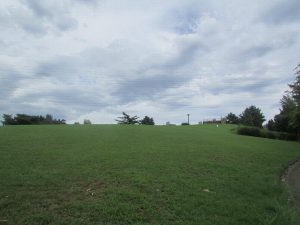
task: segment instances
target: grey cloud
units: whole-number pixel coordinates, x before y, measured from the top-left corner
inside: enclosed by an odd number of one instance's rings
[[[0,95],[6,97],[15,96],[8,101],[0,100],[0,113],[48,113],[68,119],[99,112],[104,108],[105,113],[110,114],[127,107],[140,115],[139,111],[156,112],[168,120],[171,111],[178,121],[182,121],[178,113],[189,109],[191,114],[210,115],[217,115],[224,111],[241,111],[244,104],[261,102],[269,107],[269,113],[274,106],[272,98],[280,98],[281,93],[292,79],[289,75],[295,65],[299,43],[299,32],[294,24],[286,24],[297,22],[299,18],[291,7],[299,9],[299,4],[294,0],[285,2],[286,6],[280,6],[279,2],[275,3],[266,2],[261,5],[257,1],[250,5],[256,5],[241,15],[241,9],[249,8],[247,3],[224,4],[219,1],[208,2],[204,1],[194,6],[197,0],[161,2],[157,5],[144,1],[124,2],[119,10],[127,12],[118,14],[113,10],[121,6],[113,0],[101,7],[91,7],[103,3],[95,0],[64,0],[56,1],[18,0],[0,14],[0,22],[3,29],[3,40],[0,61],[11,63],[10,68],[19,67],[28,64],[32,69],[24,70],[22,74],[12,72],[0,77]],[[251,15],[264,10],[265,6],[271,8],[260,20],[263,24],[253,20],[261,15]],[[78,28],[83,32],[64,32],[86,22],[87,26]],[[138,11],[146,8],[145,3],[150,9],[146,12]],[[32,38],[32,35],[43,35],[43,38]],[[146,20],[138,21],[140,15]],[[232,5],[236,5],[236,10],[232,11]],[[197,109],[197,104],[204,107]],[[121,21],[120,28],[116,22]],[[96,23],[101,20],[105,23]],[[195,79],[195,85],[191,82]],[[153,9],[158,8],[158,12]],[[272,26],[278,24],[282,26]]]
[[[47,4],[46,5],[47,1],[29,0],[27,0],[28,7],[28,9],[29,7],[39,20],[44,19],[45,19],[51,23],[61,31],[68,30],[77,26],[77,21],[69,15],[69,12],[66,4],[63,4],[63,1],[60,2],[60,4]]]
[[[83,4],[85,4],[93,6],[97,6],[102,0],[72,0],[77,2]]]
[[[194,41],[196,42],[188,43],[183,43],[179,52],[175,57],[168,60],[165,64],[161,65],[162,68],[167,69],[176,70],[186,65],[190,65],[193,64],[194,61],[198,59],[198,53],[202,51],[207,53],[210,50],[199,41]]]
[[[283,0],[279,0],[281,1],[277,2],[261,16],[261,18],[265,23],[272,24],[277,25],[275,24],[295,23],[300,23],[300,1],[298,0],[291,0],[287,1]]]
[[[116,52],[105,49],[94,47],[86,49],[79,53],[70,56],[66,55],[61,55],[50,58],[43,61],[39,62],[34,72],[38,76],[40,76],[56,78],[64,82],[69,83],[72,79],[80,77],[81,79],[85,77],[100,77],[108,78],[117,76],[121,76],[126,72],[120,73],[118,72],[122,69],[124,71],[126,70],[125,66],[129,64],[123,65],[122,60],[129,58],[124,56],[125,53]]]
[[[0,47],[4,49],[4,48],[9,47],[7,43],[5,42],[7,41],[0,40]]]
[[[28,33],[39,36],[43,36],[52,31],[58,31],[63,32],[77,27],[78,23],[69,13],[69,7],[61,1],[60,4],[54,4],[49,1],[28,0],[22,3],[25,7],[13,7],[9,8],[8,21],[11,23],[13,23]]]
[[[31,93],[26,95],[22,97],[22,102],[26,101],[26,100],[30,101],[34,100],[35,101],[43,100],[48,102],[47,107],[51,108],[51,104],[53,104],[52,106],[60,105],[64,107],[75,110],[79,110],[85,113],[86,112],[92,111],[108,105],[110,105],[100,99],[100,96],[97,97],[94,92],[90,92],[86,89],[75,87],[69,88],[67,85],[64,90],[55,90],[51,91],[47,90],[40,90],[36,93]]]
[[[181,34],[187,34],[194,33],[200,16],[198,12],[194,9],[189,9],[185,10],[182,10],[174,12],[173,16],[173,20],[177,21],[176,22],[174,25],[173,29],[178,33]]]
[[[197,0],[199,1],[191,1],[187,2],[184,6],[180,5],[180,7],[177,7],[169,11],[163,18],[162,24],[166,25],[168,29],[170,29],[176,33],[180,35],[190,34],[195,33],[197,27],[201,16],[210,12],[211,8],[210,2],[206,1],[201,1]]]
[[[118,89],[115,93],[119,97],[120,101],[125,101],[129,102],[134,101],[138,99],[150,99],[155,101],[155,95],[170,88],[175,88],[181,85],[182,85],[182,83],[186,81],[185,77],[184,76],[180,76],[164,75],[160,76],[156,75],[158,76],[152,77],[140,78],[132,80],[128,80],[121,83],[120,82],[120,87]]]
[[[42,114],[49,113],[62,118],[70,118],[71,112],[87,113],[94,110],[100,109],[109,105],[111,103],[103,99],[101,95],[96,93],[95,90],[90,90],[88,86],[78,84],[76,85],[68,85],[66,84],[56,89],[45,89],[38,86],[43,82],[37,78],[28,79],[23,77],[16,82],[21,84],[12,86],[10,83],[1,83],[1,85],[10,85],[11,92],[5,89],[3,91],[7,96],[8,101],[1,103],[0,112],[5,113],[21,113]],[[20,96],[12,98],[12,93],[17,90],[23,89],[26,92]],[[29,87],[23,85],[27,83],[35,84]],[[48,81],[50,84],[52,81]]]
[[[280,34],[272,39],[273,40],[265,40],[265,43],[259,45],[250,43],[245,43],[245,46],[237,48],[236,54],[234,58],[234,59],[247,61],[248,60],[254,59],[258,59],[272,53],[272,52],[283,49],[286,49],[290,47],[296,43],[295,37],[293,36],[288,35],[284,34]]]
[[[221,82],[215,82],[215,85],[211,84],[212,85],[206,85],[201,87],[203,90],[213,94],[231,94],[245,92],[251,93],[259,96],[266,92],[266,89],[275,85],[281,84],[285,82],[287,80],[284,78],[278,78],[276,79],[267,77],[262,73],[260,78],[255,77],[243,78],[244,77],[236,78],[223,78]]]
[[[47,32],[47,31],[46,27],[40,24],[36,19],[28,18],[24,19],[20,18],[16,18],[17,21],[16,22],[18,25],[20,27],[25,31],[28,33],[38,36],[42,36],[46,34]]]
[[[35,68],[34,74],[39,77],[51,77],[66,81],[70,79],[74,76],[79,74],[80,72],[80,64],[79,66],[77,57],[60,56],[53,59],[48,60],[44,62],[39,63],[36,69]]]
[[[240,60],[242,56],[243,59],[248,59],[261,57],[271,52],[274,48],[270,46],[266,45],[260,45],[262,46],[252,47],[251,47],[247,49],[242,51],[238,56],[238,57]]]
[[[181,103],[174,101],[165,101],[163,102],[168,110],[175,110],[185,108],[189,108],[188,104]]]
[[[6,11],[0,11],[0,23],[2,27],[3,28],[10,29],[14,32],[18,31],[17,30],[16,28],[20,28],[26,32],[35,35],[43,35],[47,33],[45,28],[41,21],[31,14],[30,13],[26,8],[17,5],[14,7],[7,7]]]
[[[24,75],[19,72],[10,69],[5,67],[2,67],[0,71],[0,93],[1,97],[0,104],[0,112],[5,113],[15,113],[16,106],[21,108],[21,102],[17,103],[14,101],[13,96],[16,90],[21,86],[22,86],[21,81],[24,77]]]
[[[12,96],[13,92],[17,87],[18,85],[16,81],[12,78],[5,77],[1,77],[0,80],[0,88],[1,86],[0,93],[1,97],[0,104],[0,111],[4,111],[7,109],[7,105],[11,104],[11,102],[9,102],[10,97]]]
[[[13,99],[9,104],[14,106],[13,112],[40,113],[45,112],[54,113],[54,115],[61,115],[65,118],[70,118],[70,112],[76,111],[74,112],[86,113],[104,108],[114,103],[110,95],[109,91],[104,91],[101,85],[102,81],[98,74],[93,61],[94,54],[85,53],[82,57],[81,54],[70,56],[60,56],[43,60],[39,62],[33,70],[28,71],[31,76],[27,78],[27,74],[20,74],[20,76],[12,76],[16,83],[22,82],[15,87],[20,87],[22,94]],[[119,84],[113,82],[112,86],[116,86]],[[97,83],[93,82],[97,79]],[[93,67],[88,66],[93,64]],[[3,113],[2,108],[0,109]]]
[[[76,20],[68,16],[62,16],[60,17],[55,19],[55,24],[57,28],[61,31],[64,31],[72,29],[77,27],[78,23]]]
[[[173,57],[169,58],[163,62],[159,63],[155,62],[145,68],[138,70],[140,78],[131,79],[121,82],[118,89],[115,93],[120,97],[121,101],[134,101],[138,99],[150,99],[155,100],[153,96],[158,93],[166,90],[170,88],[175,88],[192,79],[195,74],[185,73],[180,71],[185,67],[193,64],[195,60],[197,60],[199,51],[200,51],[206,48],[199,42],[183,42],[177,55]],[[154,69],[156,71],[151,77],[145,76],[143,75]]]
[[[50,18],[54,16],[54,13],[58,13],[54,11],[53,8],[47,8],[47,5],[46,7],[45,2],[36,0],[26,0],[27,5],[37,17],[48,17]]]

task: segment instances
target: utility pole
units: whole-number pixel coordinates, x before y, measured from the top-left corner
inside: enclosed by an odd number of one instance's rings
[[[187,114],[188,118],[188,125],[189,123],[189,118],[190,114]]]

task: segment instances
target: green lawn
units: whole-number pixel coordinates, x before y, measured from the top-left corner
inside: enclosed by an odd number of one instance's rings
[[[221,126],[217,127],[212,125],[194,126],[133,126],[101,125],[83,126],[63,125],[61,126],[16,126],[0,127],[0,224],[21,225],[36,225],[53,224],[57,225],[140,224],[227,225],[256,225],[265,224],[290,225],[297,224],[293,207],[288,201],[288,190],[281,182],[279,176],[284,167],[300,156],[300,143],[242,136],[230,132],[231,126]]]

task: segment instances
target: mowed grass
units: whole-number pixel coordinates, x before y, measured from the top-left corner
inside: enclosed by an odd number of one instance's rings
[[[63,126],[9,126],[0,128],[0,224],[23,225],[34,225],[53,224],[57,225],[140,224],[231,225],[250,225],[269,224],[286,225],[297,224],[297,219],[285,185],[280,180],[280,173],[290,162],[300,157],[300,143],[241,136],[231,133],[232,126],[215,126],[211,125],[195,126],[131,126],[103,125],[81,126],[67,125]]]

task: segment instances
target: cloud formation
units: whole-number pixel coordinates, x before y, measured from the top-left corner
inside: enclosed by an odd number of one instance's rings
[[[211,1],[146,1],[68,0],[53,1],[23,0],[2,2],[0,6],[1,45],[2,53],[0,57],[0,113],[20,113],[43,114],[50,113],[57,117],[65,118],[69,124],[87,118],[96,123],[115,123],[114,119],[124,111],[138,116],[150,115],[158,123],[170,122],[175,123],[185,122],[187,112],[191,114],[191,121],[195,123],[204,119],[224,116],[231,111],[239,115],[245,107],[254,104],[261,108],[268,119],[278,112],[279,101],[287,86],[293,79],[293,68],[299,63],[300,31],[299,1],[251,1],[246,2],[234,1],[227,3],[215,0]]]
[[[299,10],[300,12],[300,2],[296,0],[291,0],[288,2],[280,0],[281,1],[275,1],[274,5],[271,5],[270,7],[262,17],[263,21],[267,23],[276,25],[281,24],[290,23],[294,23],[298,24],[300,19]]]

